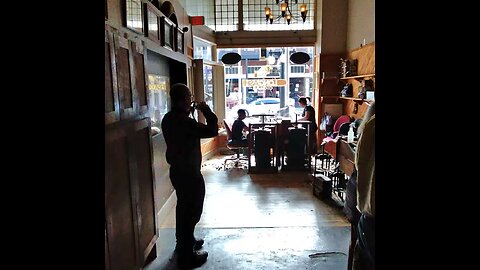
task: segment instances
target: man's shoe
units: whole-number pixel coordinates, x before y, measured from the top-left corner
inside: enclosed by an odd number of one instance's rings
[[[195,241],[193,245],[193,250],[200,250],[202,247],[204,243],[204,240],[202,239],[195,239]],[[179,250],[178,244],[177,244],[174,251],[176,252],[180,251]]]
[[[202,247],[204,243],[204,240],[202,239],[196,239],[194,243],[193,249],[196,250],[200,250]]]
[[[187,268],[194,268],[198,267],[202,265],[207,261],[208,253],[209,252],[203,251],[193,251],[192,253],[184,254],[179,254],[178,259],[178,266],[184,269]]]

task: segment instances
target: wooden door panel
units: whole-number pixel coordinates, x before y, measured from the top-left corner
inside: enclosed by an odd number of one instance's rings
[[[138,99],[138,114],[144,114],[148,112],[148,108],[147,106],[148,102],[147,97],[148,97],[147,92],[147,84],[148,78],[145,72],[145,55],[144,50],[145,50],[143,45],[139,43],[135,43],[131,45],[136,47],[133,51],[134,70],[135,78],[136,91]]]
[[[117,87],[117,79],[115,63],[115,58],[113,42],[113,34],[106,29],[105,32],[105,124],[109,124],[119,120],[118,88]]]
[[[127,150],[127,139],[124,135],[112,140],[107,140],[106,145],[105,168],[105,211],[107,227],[108,247],[110,258],[110,265],[111,269],[136,269],[138,265],[136,255],[135,225],[133,221],[132,200],[129,173],[129,154]]]
[[[138,123],[135,128],[135,133],[133,136],[134,149],[136,158],[137,199],[136,200],[139,231],[138,235],[139,239],[139,247],[142,254],[140,254],[145,260],[157,239],[156,224],[156,214],[154,196],[155,191],[153,166],[152,165],[152,152],[150,134],[150,128],[148,118]]]
[[[126,119],[134,116],[133,96],[132,87],[131,75],[130,58],[130,48],[128,40],[114,33],[115,49],[115,55],[117,75],[118,84],[118,88],[120,108],[120,115],[121,119]]]

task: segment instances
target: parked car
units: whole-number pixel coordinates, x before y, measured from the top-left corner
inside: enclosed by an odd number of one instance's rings
[[[230,118],[237,118],[237,111],[240,109],[245,109],[247,113],[247,117],[258,114],[276,114],[280,109],[280,98],[259,98],[246,104],[239,104],[233,107],[230,114]],[[289,112],[290,114],[294,113],[295,109],[295,102],[293,98],[289,98],[288,102]]]

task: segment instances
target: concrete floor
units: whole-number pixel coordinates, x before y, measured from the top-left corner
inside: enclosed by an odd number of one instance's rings
[[[196,228],[196,237],[205,239],[204,249],[210,253],[207,262],[197,269],[311,269],[334,270],[346,269],[350,230],[349,224],[339,207],[329,205],[313,196],[309,172],[282,172],[274,174],[247,174],[247,169],[218,170],[224,156],[218,156],[205,162],[202,171],[206,181],[206,196],[202,218]],[[171,208],[166,219],[162,221],[157,246],[158,257],[144,269],[150,270],[165,269],[178,269],[174,253],[175,241],[175,225],[174,208]]]

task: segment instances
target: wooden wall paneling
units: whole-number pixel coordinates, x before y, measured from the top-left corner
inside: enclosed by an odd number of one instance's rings
[[[353,50],[347,53],[347,59],[358,59],[358,75],[362,75],[375,74],[375,43],[373,42],[359,48]],[[348,115],[356,119],[358,118],[362,118],[364,114],[368,108],[368,104],[366,102],[349,100],[344,100],[344,114]],[[361,81],[363,78],[357,79],[349,79],[345,82],[351,83],[353,88],[353,97],[358,98],[359,87],[361,86]],[[358,104],[357,112],[355,114],[355,104]],[[371,77],[372,80],[375,85],[375,77]]]
[[[343,114],[347,115],[355,119],[360,118],[362,118],[364,114],[368,108],[368,106],[366,102],[357,101],[349,100],[343,100]],[[358,108],[356,113],[354,113],[355,109],[354,110],[356,102],[358,104]]]
[[[136,241],[134,216],[132,207],[133,203],[133,199],[131,195],[130,168],[129,164],[130,160],[126,132],[123,130],[106,130],[105,161],[105,215],[107,227],[108,248],[109,252],[111,269],[138,269],[138,260],[136,250]]]
[[[155,199],[154,195],[155,191],[154,169],[152,161],[153,154],[150,131],[151,125],[149,118],[145,118],[135,123],[133,127],[132,140],[132,145],[131,150],[134,151],[135,159],[136,184],[135,185],[135,204],[137,209],[138,231],[138,242],[140,255],[142,259],[142,265],[146,260],[151,251],[155,252],[154,246],[158,237],[157,230],[156,210],[155,205]]]
[[[146,58],[146,51],[145,47],[141,44],[141,40],[137,42],[132,44],[133,57],[133,61],[134,65],[132,65],[134,69],[135,85],[134,89],[136,94],[137,100],[137,114],[142,115],[148,113],[148,94],[147,92],[148,76],[145,71],[146,67],[145,68]]]
[[[105,124],[109,124],[119,120],[119,103],[117,82],[116,65],[114,48],[113,41],[113,35],[111,31],[105,29],[105,90]]]
[[[358,65],[357,69],[358,75],[374,74],[375,72],[375,43],[373,42],[366,45],[348,52],[347,57],[349,59],[357,59],[358,61]]]
[[[134,116],[135,113],[134,108],[133,100],[134,98],[132,88],[131,66],[130,68],[131,59],[130,46],[128,40],[118,34],[114,34],[115,55],[117,74],[120,109],[120,119],[126,119]]]

